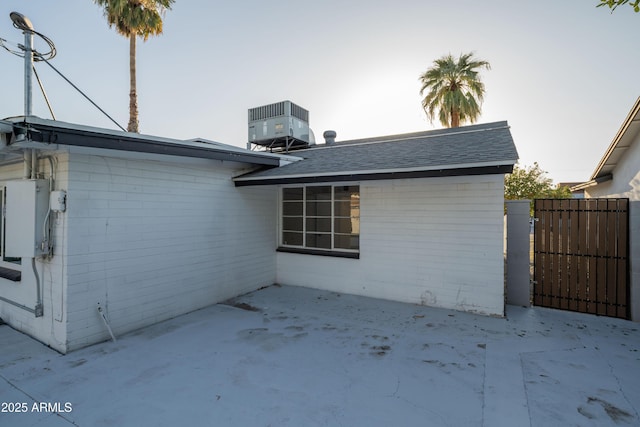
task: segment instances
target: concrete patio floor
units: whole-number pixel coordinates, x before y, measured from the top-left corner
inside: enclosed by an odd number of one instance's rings
[[[497,318],[294,287],[274,286],[147,328],[63,356],[3,324],[0,328],[0,426],[419,426],[603,426],[640,425],[640,325],[628,321],[538,308],[508,307],[507,318]]]

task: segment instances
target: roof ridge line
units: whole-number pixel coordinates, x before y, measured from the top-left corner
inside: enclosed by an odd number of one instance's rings
[[[473,133],[484,131],[491,131],[499,129],[508,129],[511,127],[507,124],[493,127],[452,132],[438,133],[430,135],[425,135],[406,137],[402,137],[398,135],[400,137],[384,140],[358,142],[347,144],[349,140],[335,143],[335,144],[326,145],[326,144],[309,148],[313,150],[322,149],[335,148],[350,147],[363,145],[376,144],[390,142],[407,141],[417,139],[432,138],[445,136],[449,136]],[[373,137],[376,138],[385,138],[383,137]],[[495,122],[499,124],[503,122]],[[357,140],[350,140],[353,141],[359,141]]]

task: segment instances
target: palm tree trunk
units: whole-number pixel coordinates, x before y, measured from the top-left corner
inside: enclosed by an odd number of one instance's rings
[[[138,110],[137,99],[136,76],[136,34],[132,33],[129,37],[130,41],[130,95],[129,110],[130,116],[127,130],[131,132],[139,133],[138,124]]]
[[[451,114],[451,128],[455,128],[460,126],[460,114],[458,110],[452,109]]]

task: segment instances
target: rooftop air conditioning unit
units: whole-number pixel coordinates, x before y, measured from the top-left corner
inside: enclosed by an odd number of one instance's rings
[[[309,127],[309,112],[305,109],[288,100],[276,103],[249,109],[248,114],[248,138],[249,146],[253,144],[271,149],[278,148],[288,150],[294,148],[303,148],[315,143],[314,137]]]

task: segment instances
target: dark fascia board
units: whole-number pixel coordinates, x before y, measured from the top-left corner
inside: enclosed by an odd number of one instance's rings
[[[115,131],[100,132],[98,128],[76,127],[67,127],[50,124],[45,120],[28,117],[22,122],[13,122],[14,128],[25,130],[27,139],[45,144],[53,144],[85,147],[154,154],[218,160],[246,163],[273,167],[279,165],[280,160],[277,156],[231,150],[215,146],[210,147],[193,145],[180,141]]]
[[[640,97],[638,97],[614,138],[601,159],[591,177],[591,180],[595,180],[600,177],[602,172],[613,152],[617,149],[618,145],[627,132],[629,132],[634,123],[637,125],[640,121]]]
[[[401,172],[403,171],[394,172],[355,174],[341,175],[339,174],[327,176],[275,178],[259,180],[243,181],[235,181],[235,186],[239,187],[244,186],[274,185],[297,184],[325,183],[326,182],[344,182],[399,179],[460,176],[500,174],[507,174],[513,172],[513,165],[499,165],[495,166],[491,166],[428,170]]]

